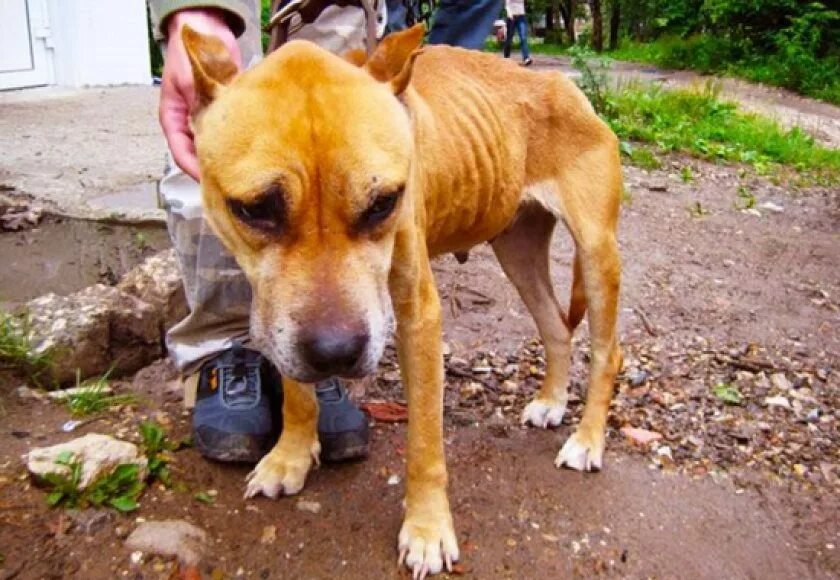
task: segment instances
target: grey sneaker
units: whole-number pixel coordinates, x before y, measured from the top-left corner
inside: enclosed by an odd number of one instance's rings
[[[319,405],[318,433],[321,446],[321,457],[324,461],[333,462],[364,458],[368,453],[369,430],[367,416],[348,399],[346,391],[338,379],[329,379],[316,385],[316,394]]]
[[[282,407],[282,394],[279,377],[272,367],[258,352],[245,348],[236,342],[233,347],[204,364],[200,371],[196,402],[193,414],[193,430],[195,446],[204,457],[224,462],[257,462],[276,442],[282,427],[282,419],[274,410]]]

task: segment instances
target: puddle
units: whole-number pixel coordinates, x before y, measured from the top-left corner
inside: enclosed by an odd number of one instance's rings
[[[68,294],[98,282],[109,284],[115,284],[123,274],[149,256],[171,246],[164,224],[110,224],[65,218],[47,217],[35,229],[19,232],[0,232],[0,262],[2,269],[0,280],[0,307],[7,309],[13,308],[33,298],[49,292]]]

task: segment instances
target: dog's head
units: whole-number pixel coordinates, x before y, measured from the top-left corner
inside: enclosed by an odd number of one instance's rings
[[[185,28],[182,36],[194,71],[199,110],[193,119],[206,218],[243,269],[254,291],[250,329],[257,346],[289,377],[311,383],[331,375],[361,376],[374,371],[394,324],[387,282],[396,232],[402,220],[413,218],[408,186],[413,147],[409,116],[398,98],[407,88],[414,57],[423,35],[422,27],[385,39],[367,62],[356,53],[345,60],[305,41],[286,44],[254,68],[238,75],[220,41]]]

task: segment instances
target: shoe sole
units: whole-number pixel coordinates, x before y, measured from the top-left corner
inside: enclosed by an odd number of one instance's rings
[[[357,432],[346,432],[333,435],[322,435],[319,437],[321,445],[321,459],[326,462],[339,462],[360,459],[367,457],[369,453],[369,447],[366,429],[363,433]]]
[[[266,454],[276,439],[269,436],[242,435],[232,434],[224,437],[214,444],[210,445],[204,442],[200,435],[196,432],[194,436],[195,447],[203,457],[214,461],[230,463],[256,463]]]

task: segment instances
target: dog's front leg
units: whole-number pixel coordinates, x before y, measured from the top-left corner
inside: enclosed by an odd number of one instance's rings
[[[261,494],[275,499],[279,494],[291,495],[297,493],[303,488],[306,476],[313,462],[318,463],[320,448],[317,431],[318,408],[313,386],[299,383],[283,377],[283,429],[279,440],[275,446],[257,465],[249,475],[245,497],[249,498]]]
[[[447,475],[444,454],[442,426],[444,376],[443,371],[441,313],[440,302],[426,251],[425,242],[417,240],[413,232],[399,235],[393,262],[390,287],[397,323],[397,343],[403,383],[407,392],[409,418],[407,456],[406,513],[398,539],[399,559],[412,569],[415,578],[440,572],[445,562],[448,570],[459,554],[447,496]]]

